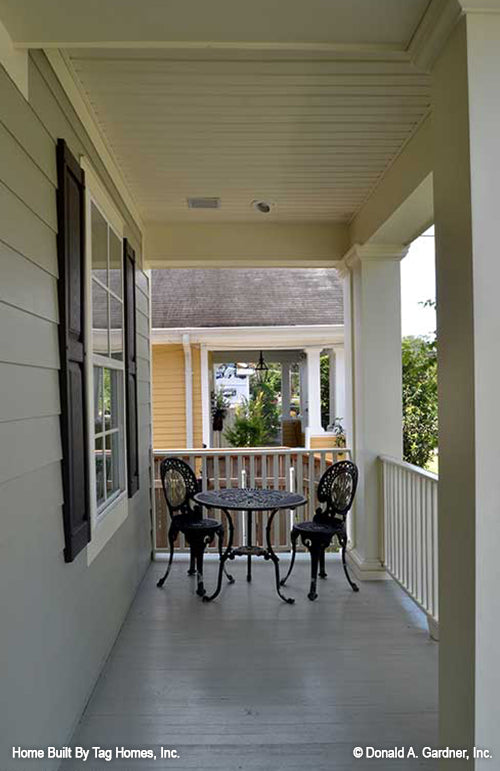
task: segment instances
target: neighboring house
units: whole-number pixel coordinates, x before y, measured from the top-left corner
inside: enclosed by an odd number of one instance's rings
[[[345,398],[343,340],[343,300],[342,287],[336,270],[318,268],[264,269],[180,269],[152,271],[153,419],[153,442],[156,449],[213,446],[211,426],[211,394],[220,386],[234,402],[241,400],[240,390],[248,394],[248,378],[242,379],[226,371],[222,379],[220,365],[257,361],[261,351],[267,363],[280,363],[282,368],[282,399],[283,443],[294,446],[306,442],[308,446],[319,446],[333,439],[321,429],[319,355],[324,351],[330,353],[330,418],[345,417]],[[300,365],[300,426],[297,431],[290,418],[290,367]]]
[[[215,391],[221,390],[230,407],[235,407],[241,404],[250,397],[250,378],[254,371],[252,367],[241,368],[236,364],[231,363],[229,364],[220,364],[214,368]]]

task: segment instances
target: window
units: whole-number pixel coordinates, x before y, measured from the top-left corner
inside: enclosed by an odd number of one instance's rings
[[[91,475],[94,508],[97,518],[101,516],[112,501],[116,500],[126,488],[125,452],[124,338],[123,261],[123,242],[95,201],[90,199],[90,292],[92,327],[91,332],[92,368],[92,425],[93,435],[91,442],[94,464]]]

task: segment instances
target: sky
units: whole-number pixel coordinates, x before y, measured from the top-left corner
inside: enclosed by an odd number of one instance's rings
[[[435,265],[434,242],[434,228],[432,227],[414,241],[401,264],[402,329],[402,335],[430,335],[436,330],[436,316],[433,308],[423,308],[419,303],[424,302],[429,299],[435,300]]]

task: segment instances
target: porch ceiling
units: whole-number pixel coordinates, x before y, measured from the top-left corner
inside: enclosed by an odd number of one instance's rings
[[[0,0],[0,14],[15,42],[64,48],[68,61],[115,156],[145,222],[298,222],[348,222],[354,217],[427,112],[430,104],[429,75],[416,70],[409,51],[428,23],[429,0],[377,0],[375,11],[373,0],[282,0],[236,3],[232,0],[201,1],[107,0],[105,14],[100,0],[66,0],[64,15],[57,0],[43,0],[43,15],[38,0]],[[188,210],[187,197],[216,196],[222,200],[218,211]],[[253,200],[264,200],[276,205],[267,216],[252,209]]]

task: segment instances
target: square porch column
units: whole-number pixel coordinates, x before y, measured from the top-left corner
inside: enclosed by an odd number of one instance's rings
[[[352,514],[351,530],[352,546],[349,557],[357,576],[362,579],[385,579],[386,575],[383,565],[382,545],[383,541],[379,457],[383,453],[398,459],[402,459],[402,383],[400,261],[408,249],[400,245],[367,244],[354,246],[344,258],[343,272],[347,297],[344,327],[346,342],[351,355],[346,363],[349,370],[348,380],[351,390],[352,415],[347,416],[348,442],[352,447],[355,461],[359,469],[359,482]]]
[[[436,245],[439,417],[439,506],[440,710],[440,745],[488,748],[494,760],[471,759],[454,763],[460,769],[492,768],[500,764],[499,704],[500,682],[500,559],[500,485],[499,462],[500,415],[499,402],[500,364],[499,348],[500,316],[499,204],[500,198],[500,4],[496,2],[467,2],[465,14],[454,29],[434,68],[432,82],[434,151],[433,177]]]
[[[344,347],[339,345],[332,348],[329,353],[330,361],[330,405],[329,420],[332,425],[336,418],[340,418],[345,429],[346,415],[345,388],[345,362]]]
[[[302,431],[305,435],[308,424],[308,410],[307,387],[307,367],[305,355],[302,352],[299,364],[299,391],[300,411],[300,415]]]
[[[323,349],[321,346],[311,346],[305,348],[306,358],[307,394],[307,406],[308,422],[306,432],[306,447],[310,447],[310,437],[324,433],[321,421],[321,383],[320,356]]]
[[[282,420],[289,420],[290,418],[291,395],[290,364],[284,361],[281,365],[281,384],[282,414]]]

